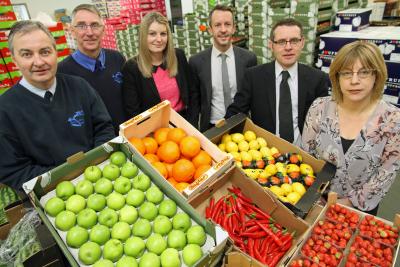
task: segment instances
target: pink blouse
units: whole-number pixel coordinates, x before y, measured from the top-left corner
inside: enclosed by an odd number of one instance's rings
[[[180,93],[177,82],[175,77],[169,77],[169,75],[168,70],[164,70],[163,68],[159,67],[158,66],[157,70],[153,74],[153,78],[159,94],[162,102],[164,100],[169,100],[174,110],[178,112],[182,110],[184,106],[182,101],[180,97]]]

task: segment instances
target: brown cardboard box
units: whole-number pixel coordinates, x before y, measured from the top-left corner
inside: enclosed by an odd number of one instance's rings
[[[4,209],[8,221],[7,223],[0,226],[0,240],[5,240],[7,237],[12,227],[19,222],[21,218],[25,215],[25,208],[22,201],[18,201],[11,204],[5,208]]]

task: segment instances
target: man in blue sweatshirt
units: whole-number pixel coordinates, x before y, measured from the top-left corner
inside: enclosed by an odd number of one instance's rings
[[[57,73],[57,55],[55,41],[46,27],[39,22],[29,21],[16,22],[9,33],[9,46],[13,60],[19,68],[23,76],[20,82],[2,95],[0,100],[0,182],[20,190],[23,183],[63,163],[70,156],[80,151],[87,151],[108,141],[114,137],[114,132],[110,117],[101,99],[93,88],[82,78]]]

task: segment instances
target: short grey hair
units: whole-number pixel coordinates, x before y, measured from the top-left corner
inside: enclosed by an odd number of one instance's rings
[[[93,5],[91,4],[81,4],[77,6],[73,9],[73,10],[71,14],[71,21],[74,22],[75,17],[78,12],[82,10],[84,10],[92,13],[97,15],[101,20],[102,18],[100,11]]]
[[[23,35],[33,32],[33,31],[40,30],[46,34],[52,42],[52,46],[56,49],[56,43],[54,38],[51,34],[47,27],[42,23],[38,21],[30,20],[26,20],[22,21],[19,21],[14,24],[10,30],[10,32],[8,38],[8,46],[13,56],[14,54],[14,49],[13,45],[14,39],[16,34]]]

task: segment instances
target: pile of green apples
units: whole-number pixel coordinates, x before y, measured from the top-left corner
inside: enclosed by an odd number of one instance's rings
[[[77,255],[81,264],[99,267],[117,266],[142,267],[178,267],[182,265],[181,258],[186,266],[193,266],[203,255],[202,247],[205,243],[207,238],[204,228],[198,225],[193,225],[190,217],[179,209],[174,201],[165,197],[162,191],[152,183],[150,178],[141,172],[135,164],[127,160],[126,156],[121,150],[111,154],[109,161],[102,169],[97,166],[90,166],[85,169],[82,179],[74,185],[71,181],[62,181],[56,187],[55,192],[56,196],[49,198],[45,204],[45,211],[59,231],[66,233],[66,243],[70,248],[79,250]]]

